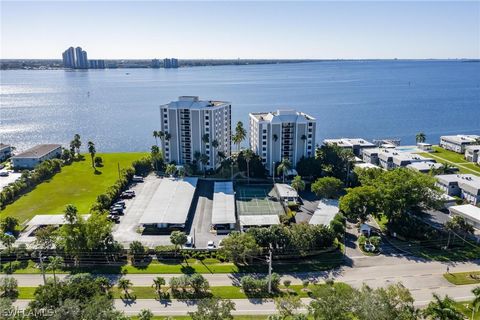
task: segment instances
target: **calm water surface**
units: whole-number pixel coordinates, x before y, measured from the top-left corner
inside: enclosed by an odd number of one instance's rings
[[[425,131],[428,141],[437,143],[439,135],[461,133],[480,134],[480,63],[453,61],[358,61],[354,62],[326,62],[268,65],[229,66],[182,68],[175,70],[153,69],[68,71],[58,70],[23,70],[1,71],[0,116],[0,142],[12,144],[21,150],[39,143],[60,143],[67,145],[75,133],[80,133],[84,141],[93,140],[100,151],[146,151],[154,142],[151,131],[159,128],[159,105],[175,99],[181,95],[197,95],[202,98],[232,101],[233,121],[247,121],[249,112],[293,108],[306,112],[317,118],[317,140],[329,137],[400,138],[403,144],[413,144],[416,132]]]

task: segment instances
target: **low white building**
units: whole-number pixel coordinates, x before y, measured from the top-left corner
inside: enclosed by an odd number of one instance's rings
[[[235,229],[236,222],[235,207],[235,195],[233,186],[233,182],[214,182],[214,190],[212,212],[212,224],[213,228],[217,230],[217,233],[223,231],[227,231]]]
[[[27,150],[19,154],[12,157],[12,164],[13,168],[18,169],[32,169],[42,162],[48,160],[61,157],[62,151],[61,145],[57,144],[41,144]]]
[[[467,223],[468,223],[477,229],[480,229],[480,208],[470,204],[465,205],[452,206],[449,208],[450,216],[450,217],[459,216],[463,217]]]
[[[341,138],[337,139],[326,139],[322,141],[326,145],[337,145],[338,147],[352,150],[353,154],[357,156],[363,155],[362,154],[362,150],[370,148],[374,148],[377,146],[376,145],[364,139],[360,138]]]
[[[443,164],[429,161],[422,161],[418,162],[414,162],[406,166],[407,168],[423,173],[428,173],[432,170],[437,170],[443,167],[444,166]]]
[[[182,179],[170,178],[164,178],[150,200],[139,222],[142,226],[155,226],[158,228],[185,228],[186,223],[196,189],[198,178],[186,177]]]
[[[297,202],[299,197],[299,196],[296,190],[288,184],[276,183],[275,188],[279,197],[279,199],[283,202]]]
[[[5,145],[7,144],[0,143],[0,162],[4,161],[5,160],[11,156],[12,147],[9,145]]]
[[[452,196],[456,196],[466,200],[471,204],[476,205],[480,203],[480,177],[470,174],[449,174],[447,175],[438,175],[434,177],[437,179],[437,186],[444,191],[447,195]]]
[[[465,153],[465,148],[469,145],[478,144],[476,139],[480,139],[480,136],[476,135],[452,135],[448,136],[440,136],[440,147],[444,148],[444,149],[453,151],[459,153]]]
[[[417,147],[418,149],[423,151],[426,152],[432,152],[434,151],[433,148],[432,144],[427,143],[423,143],[419,142],[418,144],[417,142]]]
[[[480,163],[480,145],[470,145],[465,147],[465,159],[470,162]]]
[[[319,201],[317,208],[311,218],[308,224],[316,225],[320,225],[329,226],[331,221],[333,220],[335,216],[339,211],[339,201],[334,199],[323,199]]]
[[[416,170],[422,172],[427,172],[433,169],[437,169],[443,166],[436,163],[436,160],[429,158],[413,153],[401,151],[394,149],[379,149],[375,151],[373,149],[368,151],[364,149],[364,157],[365,161],[369,163],[376,164],[374,160],[378,159],[378,164],[381,167],[388,170],[403,167],[408,167]]]

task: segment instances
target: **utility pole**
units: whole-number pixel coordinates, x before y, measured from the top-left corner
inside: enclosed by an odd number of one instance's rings
[[[272,278],[271,280],[272,272],[272,245],[270,244],[269,252],[269,256],[267,258],[268,264],[269,262],[268,271],[268,293],[271,294],[272,292]]]
[[[44,283],[45,286],[47,284],[46,279],[44,267],[43,262],[43,255],[41,249],[39,252],[39,258],[41,270]]]

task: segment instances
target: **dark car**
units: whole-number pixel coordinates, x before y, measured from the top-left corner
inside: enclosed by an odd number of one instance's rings
[[[110,215],[107,216],[107,219],[116,223],[118,223],[120,221],[120,217],[119,216],[110,214]]]
[[[134,197],[134,195],[130,193],[124,192],[122,192],[120,196],[123,199],[129,199]]]
[[[114,203],[114,206],[123,206],[121,207],[126,208],[126,204],[125,201],[118,201]]]

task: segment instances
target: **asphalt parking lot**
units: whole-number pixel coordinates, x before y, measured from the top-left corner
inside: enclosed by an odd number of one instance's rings
[[[0,176],[0,191],[4,189],[3,188],[9,184],[14,182],[21,177],[21,173],[17,173],[3,169],[0,171],[1,172],[7,172],[9,173],[8,176]]]

